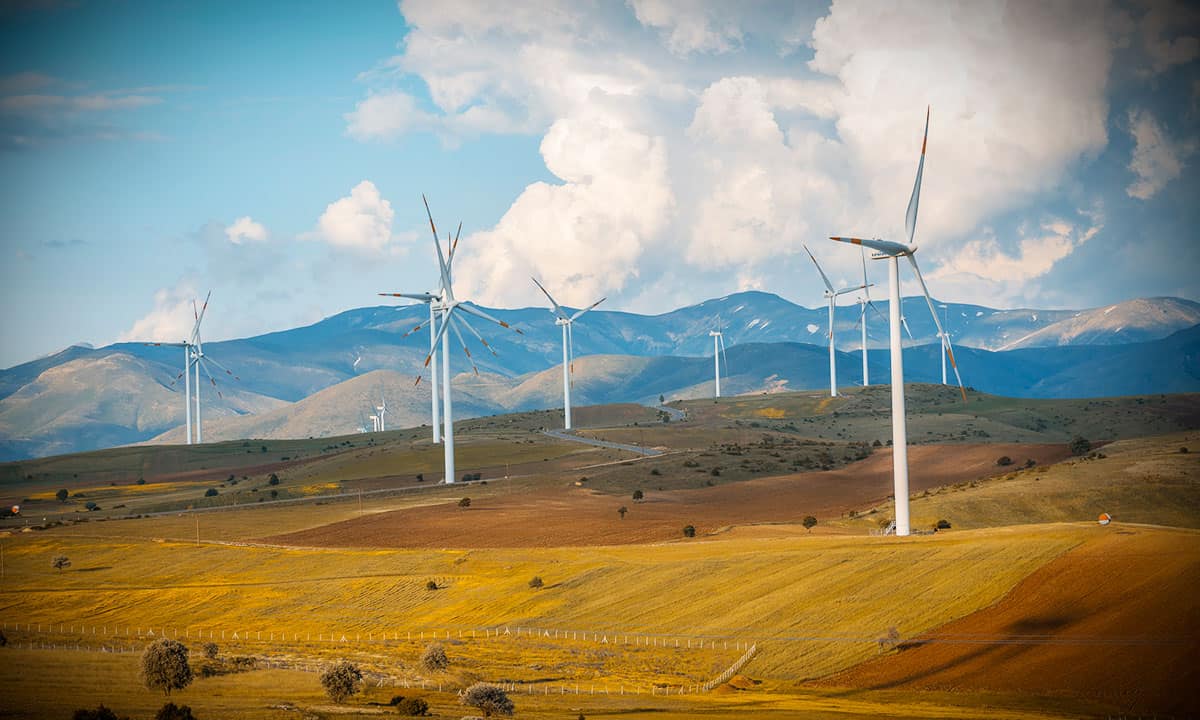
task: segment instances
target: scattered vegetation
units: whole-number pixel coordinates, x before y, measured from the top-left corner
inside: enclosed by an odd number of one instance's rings
[[[208,488],[203,496],[208,497],[216,497],[219,493],[216,488]]]
[[[208,659],[216,659],[219,653],[219,649],[217,643],[209,642],[202,645],[202,652],[204,657]]]
[[[534,576],[529,582],[528,584],[531,589],[539,589],[544,586],[544,582],[540,576]]]
[[[494,714],[507,715],[512,716],[516,707],[504,690],[498,686],[481,682],[477,682],[462,692],[461,703],[468,706],[474,707],[483,713],[484,717],[490,717]]]
[[[628,512],[628,508],[623,505],[618,508],[618,512],[622,520],[627,512]]]
[[[168,702],[161,707],[157,712],[155,716],[155,720],[196,720],[189,705],[176,706],[173,702]]]
[[[69,491],[65,489],[61,489],[56,492],[56,496],[57,500],[61,503],[65,503],[69,496]]]
[[[73,716],[73,720],[129,720],[129,716],[117,716],[116,713],[102,704],[100,704],[95,710],[85,709],[79,709],[74,712]]]
[[[52,560],[52,566],[61,572],[65,568],[71,566],[71,562],[66,555],[57,555]]]
[[[1012,458],[1006,455],[1004,455],[997,459],[996,464],[999,466],[1008,466],[1013,464]]]
[[[684,536],[690,538],[695,537],[696,531],[695,527],[689,524],[684,527],[682,532]]]
[[[435,642],[428,645],[422,655],[420,662],[421,667],[428,672],[438,672],[445,671],[449,666],[449,661],[443,645]]]
[[[811,529],[816,526],[818,521],[814,516],[809,515],[804,517],[802,523],[805,528],[808,532],[811,532]]]
[[[944,530],[951,529],[951,523],[947,520],[943,518],[938,520],[935,526],[936,530]]]
[[[636,502],[641,501],[644,497],[644,492],[640,489],[636,489],[632,494],[632,499]]]
[[[466,508],[470,507],[471,503],[471,499],[468,497],[462,497],[458,502],[458,507],[462,508]]]
[[[320,681],[330,699],[337,703],[341,703],[348,697],[359,691],[362,678],[362,672],[355,664],[342,660],[329,668],[320,675]]]
[[[190,685],[193,679],[193,673],[188,661],[188,650],[181,642],[164,638],[148,644],[142,655],[140,677],[147,688],[153,690],[161,689],[169,697],[171,690],[182,689]]]
[[[423,699],[414,697],[408,698],[401,696],[394,696],[391,700],[389,704],[397,709],[398,714],[410,716],[422,716],[427,714],[429,707],[428,703]]]
[[[426,584],[426,589],[429,591],[435,591],[439,589],[438,583],[434,580],[429,580]]]
[[[1087,454],[1092,448],[1092,443],[1082,436],[1076,436],[1070,441],[1069,448],[1073,455],[1080,456]]]

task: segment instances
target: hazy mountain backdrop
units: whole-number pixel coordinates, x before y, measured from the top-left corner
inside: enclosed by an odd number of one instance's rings
[[[204,344],[205,353],[237,373],[239,379],[220,373],[201,384],[205,439],[299,437],[346,434],[371,425],[367,417],[385,396],[390,428],[428,423],[429,377],[413,386],[429,348],[427,331],[406,338],[402,335],[428,315],[425,306],[352,309],[309,326],[250,338]],[[1200,304],[1176,298],[1145,298],[1088,310],[996,309],[951,303],[938,307],[955,344],[964,383],[990,393],[1034,397],[1074,397],[1200,390]],[[827,387],[826,308],[805,308],[768,293],[744,292],[653,316],[595,310],[576,324],[573,399],[580,404],[704,396],[712,392],[711,328],[723,326],[728,353],[722,384],[724,394]],[[78,346],[0,372],[0,460],[78,451],[147,440],[183,441],[183,425],[182,350],[125,342],[97,349]],[[474,323],[499,354],[495,358],[473,339],[470,344],[480,375],[476,375],[459,349],[453,355],[456,417],[561,406],[561,333],[547,309],[487,310],[525,335],[484,323]],[[908,381],[941,382],[941,359],[935,329],[923,298],[913,296],[901,304],[914,338],[906,339],[905,368]],[[861,384],[859,305],[838,307],[837,326],[839,385]],[[869,371],[873,383],[888,381],[886,301],[876,301],[879,312],[867,311]]]

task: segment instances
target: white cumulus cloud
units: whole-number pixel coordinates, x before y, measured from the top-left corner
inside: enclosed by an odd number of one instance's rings
[[[1147,110],[1134,109],[1130,111],[1129,119],[1130,131],[1135,143],[1129,168],[1137,177],[1126,189],[1127,195],[1146,201],[1181,174],[1185,159],[1195,151],[1195,142],[1178,143],[1169,138],[1152,113]]]
[[[390,203],[382,197],[375,185],[366,179],[352,189],[349,196],[341,198],[328,205],[318,221],[316,235],[331,245],[339,248],[363,251],[380,251],[387,248],[392,239],[392,224],[394,213]]]
[[[236,244],[241,244],[245,242],[261,242],[267,240],[269,233],[265,227],[248,216],[244,216],[235,220],[232,224],[225,228],[225,234],[229,242]]]
[[[186,280],[173,288],[161,288],[155,292],[153,309],[143,317],[135,321],[129,329],[118,336],[118,342],[181,342],[188,339],[195,321],[194,308],[196,293],[194,285]]]

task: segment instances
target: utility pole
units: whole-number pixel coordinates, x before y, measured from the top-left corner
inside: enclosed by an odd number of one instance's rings
[[[196,532],[196,546],[199,547],[200,545],[200,532],[198,519],[198,515],[194,513],[195,526]]]

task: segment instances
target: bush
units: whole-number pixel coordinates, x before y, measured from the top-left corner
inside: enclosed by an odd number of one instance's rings
[[[817,525],[817,519],[813,516],[805,516],[802,522],[807,531],[811,532],[811,528]]]
[[[340,703],[348,697],[358,692],[360,683],[362,679],[362,673],[356,665],[347,661],[340,661],[321,674],[320,681],[326,692],[335,703]]]
[[[640,489],[638,489],[633,492],[632,497],[633,501],[641,501],[644,497],[644,492]]]
[[[710,474],[715,477],[716,476],[720,476],[721,472],[720,473],[720,468],[716,467],[715,467],[711,469]]]
[[[280,481],[276,473],[272,472],[270,475],[268,480],[268,484],[272,486],[278,485]]]
[[[426,584],[426,589],[430,591],[434,591],[439,589],[438,583],[434,580],[429,580]]]
[[[628,511],[628,509],[626,506],[622,506],[620,507],[619,507],[617,512],[618,512],[621,518],[622,520]]]
[[[193,674],[188,662],[188,650],[181,642],[164,638],[149,644],[143,652],[141,660],[141,678],[146,687],[151,690],[162,689],[168,697],[172,689],[184,689],[193,681]]]
[[[204,497],[213,497],[219,494],[218,490],[215,488],[210,488],[206,490]]]
[[[85,504],[85,508],[89,511],[97,511],[101,509],[99,505],[94,501],[89,501]]]
[[[1034,467],[1038,462],[1030,457],[1025,463],[1024,468],[1030,468]]]
[[[4,631],[0,631],[0,647],[3,647],[7,645],[7,638],[3,632]]]
[[[1008,466],[1014,463],[1010,456],[1005,455],[997,459],[996,464],[999,466]]]
[[[462,704],[476,708],[482,712],[485,717],[490,717],[494,714],[512,715],[516,706],[501,687],[481,682],[478,682],[464,690],[460,700]]]
[[[101,704],[96,710],[83,709],[79,709],[74,712],[73,716],[73,720],[129,720],[128,716],[124,716],[120,718],[110,709]]]
[[[1076,436],[1070,443],[1069,448],[1073,455],[1080,456],[1086,454],[1091,450],[1092,447],[1091,442],[1081,436]]]
[[[202,652],[204,656],[209,659],[216,659],[219,652],[218,644],[209,641],[202,646]]]
[[[158,710],[155,716],[155,720],[195,720],[190,707],[186,705],[176,706],[174,703],[168,702]]]
[[[466,508],[470,507],[471,503],[471,499],[468,497],[464,497],[458,501],[458,506],[461,508]]]
[[[939,530],[951,529],[951,524],[948,520],[944,519],[940,519],[936,524],[936,528]]]
[[[422,716],[427,714],[429,707],[428,703],[420,698],[393,698],[392,704],[397,708],[398,714],[412,716]]]
[[[1184,454],[1188,454],[1189,450],[1185,445],[1184,447],[1180,447],[1179,452],[1179,453]]]
[[[654,468],[650,470],[650,474],[656,476],[661,476],[661,472],[658,468]]]
[[[544,582],[540,576],[534,576],[528,583],[529,587],[533,589],[538,589],[544,587]]]
[[[696,531],[694,525],[688,525],[683,528],[683,535],[690,538],[695,537]]]
[[[56,492],[56,497],[60,503],[65,503],[68,498],[69,494],[68,490],[64,489],[61,489]]]
[[[441,643],[434,642],[427,646],[421,657],[420,663],[422,668],[429,672],[438,672],[446,670],[449,665],[449,660],[446,654],[444,647]]]
[[[70,560],[64,555],[57,555],[52,560],[52,567],[60,571],[65,568],[70,566],[71,564]]]

